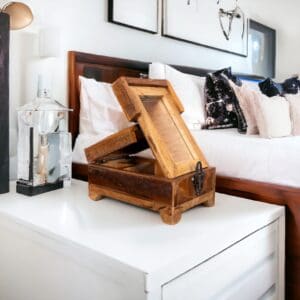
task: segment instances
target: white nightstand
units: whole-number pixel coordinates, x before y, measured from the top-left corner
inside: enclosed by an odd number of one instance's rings
[[[108,199],[97,202],[89,201],[86,183],[74,180],[72,187],[31,198],[13,193],[0,196],[0,300],[154,300],[245,299],[283,299],[284,287],[284,208],[229,196],[217,194],[215,208],[197,207],[183,214],[181,222],[174,227],[162,223],[158,214]],[[16,188],[12,183],[11,190]]]

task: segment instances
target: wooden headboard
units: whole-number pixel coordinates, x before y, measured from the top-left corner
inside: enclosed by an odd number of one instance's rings
[[[116,58],[73,51],[68,52],[68,68],[69,100],[69,107],[73,109],[73,111],[70,115],[69,122],[69,129],[72,134],[72,138],[73,146],[79,133],[79,120],[80,106],[79,83],[78,77],[81,75],[85,77],[92,78],[103,82],[112,83],[121,76],[138,77],[142,77],[147,76],[148,73],[149,63],[139,61]],[[201,76],[205,76],[214,70],[212,70],[175,65],[171,65],[175,68],[185,73]],[[246,78],[257,79],[261,79],[261,77],[257,76],[241,74],[236,74]]]

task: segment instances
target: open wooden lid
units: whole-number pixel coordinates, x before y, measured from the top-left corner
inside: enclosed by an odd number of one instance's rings
[[[155,80],[120,77],[113,85],[113,89],[128,120],[133,121],[138,123],[161,169],[164,176],[168,178],[174,178],[194,171],[198,162],[201,161],[204,168],[208,166],[206,159],[188,129],[180,114],[184,111],[182,104],[176,95],[171,85],[165,80]]]
[[[88,162],[91,163],[97,162],[103,160],[115,159],[119,157],[122,157],[140,152],[149,148],[148,144],[138,124],[134,126],[124,129],[85,149],[85,152]]]

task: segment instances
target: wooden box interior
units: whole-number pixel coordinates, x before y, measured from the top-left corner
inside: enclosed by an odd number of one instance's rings
[[[101,141],[100,142],[85,149],[87,159],[90,164],[99,165],[103,167],[111,168],[123,171],[147,175],[163,176],[157,160],[154,158],[138,156],[134,154],[150,148],[138,124],[136,124],[112,135]]]

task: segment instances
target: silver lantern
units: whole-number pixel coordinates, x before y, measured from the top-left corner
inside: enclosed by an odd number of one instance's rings
[[[31,196],[60,188],[66,184],[70,184],[71,176],[72,153],[71,140],[71,135],[67,129],[68,114],[70,110],[58,102],[45,95],[37,98],[34,102],[27,104],[18,110],[19,139],[18,140],[18,171],[17,192]]]

